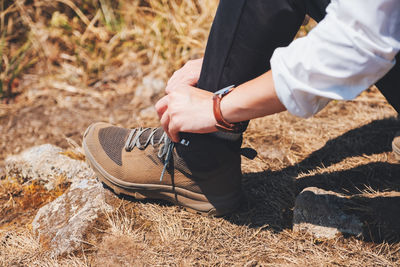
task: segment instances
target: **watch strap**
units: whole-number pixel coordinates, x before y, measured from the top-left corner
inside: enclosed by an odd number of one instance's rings
[[[244,131],[245,129],[245,124],[241,122],[235,123],[230,123],[225,120],[222,114],[220,107],[222,98],[234,90],[234,86],[230,86],[230,87],[225,88],[214,93],[213,98],[213,112],[217,123],[215,125],[216,128],[221,131],[233,133],[240,133]]]

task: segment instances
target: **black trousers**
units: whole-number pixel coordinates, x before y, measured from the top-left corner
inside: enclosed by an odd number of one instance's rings
[[[208,41],[198,87],[213,92],[230,85],[239,85],[264,73],[270,69],[270,58],[277,47],[287,46],[293,39],[300,27],[306,14],[318,21],[322,20],[326,14],[325,9],[331,0],[221,0],[213,23]],[[378,82],[377,86],[393,107],[400,113],[400,64],[398,64]],[[395,58],[400,62],[400,54]]]

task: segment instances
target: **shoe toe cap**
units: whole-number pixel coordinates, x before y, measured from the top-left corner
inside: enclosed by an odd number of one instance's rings
[[[94,160],[98,162],[104,161],[107,157],[107,156],[101,144],[101,141],[99,137],[99,132],[103,129],[105,129],[109,127],[112,127],[112,125],[107,123],[101,122],[97,122],[92,124],[88,127],[84,133],[83,138],[83,146],[86,156],[88,160]]]

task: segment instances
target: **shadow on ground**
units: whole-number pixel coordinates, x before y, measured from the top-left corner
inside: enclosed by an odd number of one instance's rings
[[[400,131],[400,119],[389,118],[375,121],[355,129],[327,142],[325,146],[314,152],[300,163],[278,171],[269,171],[245,174],[243,184],[244,190],[247,200],[236,214],[230,215],[226,219],[236,224],[247,225],[251,227],[259,227],[265,225],[276,231],[291,229],[295,197],[306,187],[318,187],[322,189],[333,191],[349,196],[356,204],[349,210],[360,217],[365,226],[363,235],[366,240],[376,242],[395,242],[400,240],[400,197],[392,194],[377,194],[376,192],[396,191],[400,193],[400,164],[387,162],[374,162],[358,166],[354,168],[347,168],[345,162],[341,163],[346,158],[358,156],[368,156],[391,151],[391,143],[397,131]],[[308,175],[302,178],[296,179],[299,173],[307,173],[318,168],[325,168],[337,163],[341,164],[343,171],[323,172],[322,174]],[[369,194],[360,191],[368,189]]]

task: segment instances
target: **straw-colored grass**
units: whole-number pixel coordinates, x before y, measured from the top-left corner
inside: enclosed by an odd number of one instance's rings
[[[34,237],[27,229],[18,229],[11,231],[6,231],[0,230],[0,266],[30,266],[41,267],[76,266],[74,267],[83,266],[89,266],[89,263],[84,255],[80,258],[70,255],[62,259],[58,259],[51,256],[42,246],[36,237]]]
[[[21,75],[40,59],[39,67],[48,72],[64,74],[67,69],[74,68],[76,77],[69,77],[69,83],[87,86],[101,81],[110,69],[118,68],[128,60],[137,65],[143,66],[146,72],[155,72],[164,79],[191,58],[198,57],[202,55],[209,28],[217,2],[209,0],[197,1],[169,1],[165,0],[131,1],[122,0],[118,1],[102,0],[98,1],[78,0],[73,1],[67,0],[48,1],[44,0],[30,2],[21,0],[13,1],[0,1],[1,20],[0,29],[1,33],[0,52],[2,66],[0,80],[3,87],[10,86],[13,80]]]

